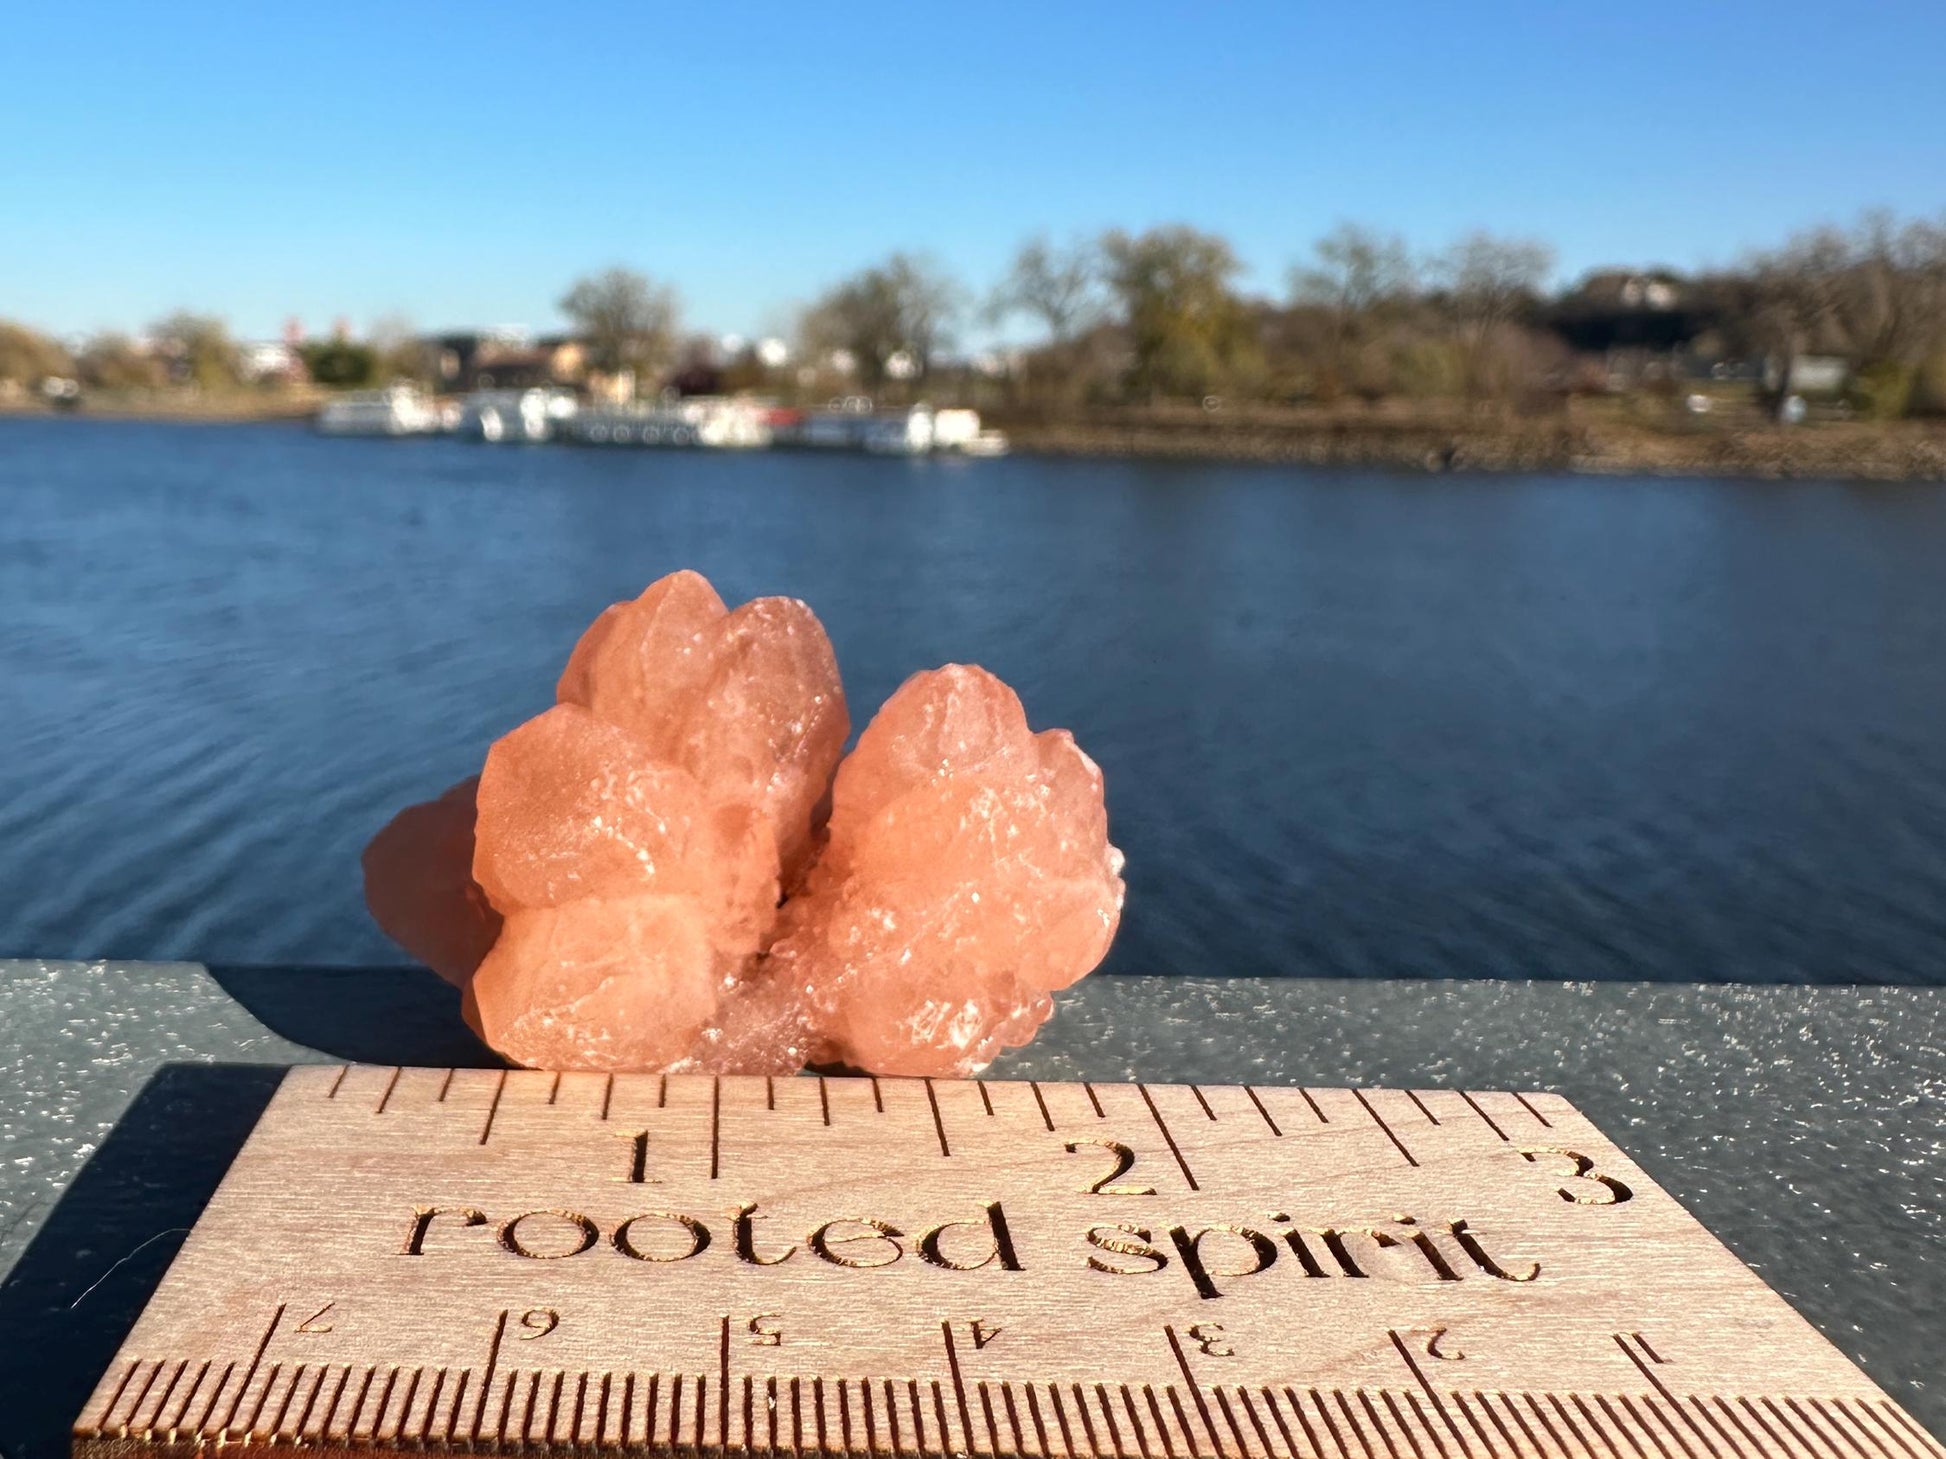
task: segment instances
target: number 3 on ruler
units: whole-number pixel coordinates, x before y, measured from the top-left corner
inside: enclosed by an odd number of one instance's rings
[[[1633,1191],[1621,1181],[1596,1170],[1591,1159],[1578,1151],[1559,1147],[1523,1147],[1516,1152],[1529,1162],[1534,1164],[1539,1156],[1550,1155],[1570,1160],[1574,1167],[1570,1179],[1584,1180],[1604,1188],[1608,1193],[1605,1199],[1592,1195],[1577,1194],[1564,1185],[1556,1189],[1562,1200],[1583,1205],[1616,1205],[1632,1199]]]
[[[1156,1192],[1152,1186],[1118,1183],[1133,1167],[1136,1156],[1130,1148],[1118,1142],[1103,1138],[1090,1138],[1066,1143],[1065,1148],[1068,1153],[1078,1153],[1083,1147],[1092,1146],[1107,1150],[1115,1155],[1117,1163],[1110,1172],[1084,1189],[1086,1193],[1114,1195],[1152,1195]]]

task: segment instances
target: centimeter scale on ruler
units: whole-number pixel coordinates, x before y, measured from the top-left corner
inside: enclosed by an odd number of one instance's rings
[[[1750,1459],[1942,1459],[1942,1448],[1565,1101],[1545,1094],[853,1079],[626,1076],[355,1067],[293,1069],[76,1425],[76,1452],[194,1451],[235,1441],[494,1451],[544,1445],[683,1452],[1045,1456],[1049,1459]]]

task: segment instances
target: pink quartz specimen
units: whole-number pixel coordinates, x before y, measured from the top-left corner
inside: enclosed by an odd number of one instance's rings
[[[891,1074],[968,1074],[1031,1036],[1052,1012],[1051,993],[1086,975],[1106,953],[1122,907],[1121,856],[1107,841],[1101,774],[1065,731],[1030,732],[1017,696],[984,669],[956,665],[915,675],[892,697],[839,765],[849,725],[834,656],[820,623],[801,601],[760,598],[730,613],[701,576],[685,571],[602,613],[579,642],[558,685],[558,704],[494,743],[481,776],[396,817],[365,853],[367,898],[375,917],[404,947],[465,988],[467,1018],[490,1045],[519,1064],[561,1068],[782,1073],[816,1062]]]

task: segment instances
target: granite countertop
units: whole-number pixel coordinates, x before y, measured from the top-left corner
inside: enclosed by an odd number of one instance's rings
[[[1035,1045],[996,1064],[995,1077],[1279,1084],[1554,1089],[1568,1097],[1921,1422],[1946,1436],[1946,1028],[1946,989],[1122,977],[1091,979],[1063,997],[1060,1015]],[[66,1430],[267,1099],[283,1064],[346,1061],[444,1065],[494,1062],[458,1023],[455,992],[419,970],[208,969],[196,964],[0,962],[0,1424],[3,1459],[52,1459],[67,1452]]]

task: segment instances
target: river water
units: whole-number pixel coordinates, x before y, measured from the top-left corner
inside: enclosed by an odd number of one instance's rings
[[[1487,476],[1429,478],[1239,466],[1014,458],[981,462],[600,451],[320,439],[298,428],[0,420],[0,955],[197,959],[232,965],[401,961],[363,912],[356,857],[390,812],[475,770],[490,739],[543,707],[574,636],[604,606],[678,566],[702,569],[731,601],[778,592],[810,600],[834,638],[857,725],[909,671],[951,660],[980,661],[1019,688],[1035,726],[1068,725],[1106,771],[1113,837],[1128,853],[1129,908],[1109,968],[1131,973],[1946,982],[1946,492],[1935,486]]]

